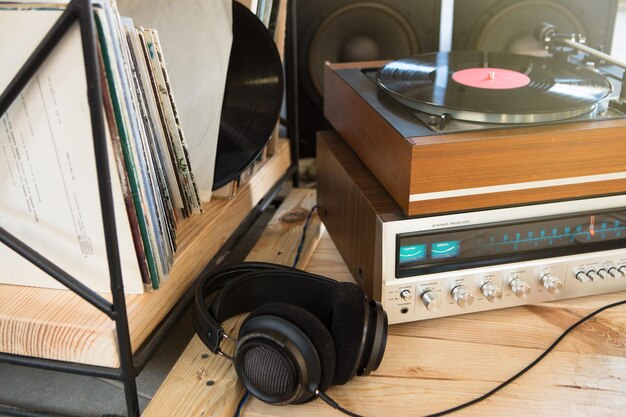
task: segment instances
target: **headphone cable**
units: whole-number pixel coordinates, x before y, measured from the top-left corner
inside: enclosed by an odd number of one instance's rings
[[[314,205],[310,210],[304,223],[302,233],[296,252],[292,267],[297,267],[301,254],[306,236],[306,232],[314,212],[317,208],[317,205]]]
[[[449,409],[425,416],[423,417],[437,417],[446,415],[473,405],[486,399],[511,383],[520,377],[535,366],[551,352],[570,332],[589,319],[606,310],[615,307],[626,304],[626,300],[621,301],[606,305],[594,311],[576,322],[565,330],[547,349],[532,362],[520,371],[488,392],[479,397]],[[331,398],[321,391],[317,391],[316,395],[330,406],[347,415],[353,417],[364,417],[343,408]]]
[[[240,417],[240,415],[245,404],[248,400],[250,396],[250,393],[247,389],[239,403],[238,407],[234,416],[235,417]]]

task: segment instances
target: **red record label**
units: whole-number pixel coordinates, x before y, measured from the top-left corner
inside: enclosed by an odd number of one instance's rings
[[[501,68],[489,68],[481,67],[479,68],[472,68],[460,70],[453,73],[452,79],[458,83],[470,87],[486,89],[512,89],[527,86],[531,81],[530,77],[520,72]]]

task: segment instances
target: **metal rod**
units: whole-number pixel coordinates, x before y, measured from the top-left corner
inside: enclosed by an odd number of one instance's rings
[[[293,187],[299,187],[299,180],[297,168],[300,152],[300,138],[298,76],[297,12],[297,0],[290,0],[287,5],[287,24],[286,45],[287,66],[290,71],[290,75],[287,79],[287,118],[289,122],[287,126],[288,134],[290,140],[291,162],[296,168],[293,178]]]
[[[34,265],[71,290],[79,296],[112,319],[116,316],[113,309],[113,305],[107,300],[92,290],[60,268],[43,256],[18,239],[0,226],[0,242],[4,244],[29,261]]]
[[[77,15],[77,11],[76,7],[79,0],[72,0],[65,10],[17,73],[0,96],[0,117],[4,115],[8,109],[32,78],[54,48],[54,47],[67,32],[71,25],[76,21]]]
[[[109,167],[107,139],[103,111],[103,97],[102,93],[97,48],[97,39],[93,9],[90,0],[81,0],[79,4],[80,8],[81,32],[88,89],[87,91],[90,109],[94,148],[102,217],[114,310],[118,314],[115,318],[116,330],[119,352],[128,416],[134,417],[139,415],[139,411],[136,381],[136,371],[134,367],[133,358],[123,284],[116,227],[111,178]]]
[[[138,373],[142,371],[168,336],[173,327],[185,313],[193,301],[195,293],[195,284],[190,286],[164,319],[148,338],[144,344],[138,349],[134,356],[134,366]]]
[[[0,363],[5,363],[20,366],[59,372],[63,372],[85,376],[89,376],[121,381],[123,378],[122,371],[117,368],[104,367],[57,360],[11,354],[0,352]]]
[[[579,50],[583,52],[601,59],[607,62],[615,65],[621,68],[626,69],[626,62],[620,60],[613,57],[612,56],[580,43],[569,39],[560,39],[558,40],[564,44]]]

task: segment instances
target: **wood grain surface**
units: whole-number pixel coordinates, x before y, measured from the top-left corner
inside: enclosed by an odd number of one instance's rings
[[[564,121],[556,123],[509,126],[495,129],[437,133],[406,137],[401,133],[352,87],[340,75],[338,71],[351,69],[376,68],[385,62],[359,62],[344,64],[330,64],[325,67],[324,115],[393,197],[406,214],[411,216],[517,204],[601,195],[626,191],[626,178],[595,179],[582,184],[543,184],[537,182],[625,172],[623,161],[626,157],[626,120]],[[493,187],[535,181],[534,187],[511,191],[473,190],[482,187]],[[420,196],[420,194],[453,192],[449,195]],[[467,190],[480,194],[463,195]],[[415,201],[410,201],[410,195],[415,195]]]
[[[198,337],[194,336],[185,350],[149,404],[142,416],[180,417],[185,416],[233,416],[244,389],[237,381],[237,377],[231,362],[221,357],[211,354]],[[315,190],[293,190],[280,206],[246,260],[271,262],[289,265],[293,264],[298,244],[301,238],[303,225],[310,210],[315,204]],[[317,215],[313,214],[308,227],[301,253],[299,266],[306,265],[318,243],[324,229]],[[224,328],[229,335],[237,335],[243,315],[226,321]],[[229,342],[222,342],[228,353],[231,346],[227,346]]]
[[[101,313],[70,291],[5,285],[0,285],[0,352],[105,366],[120,366],[114,323]],[[135,352],[191,284],[206,264],[210,260],[257,203],[287,170],[291,162],[288,140],[280,140],[277,155],[266,161],[263,166],[233,200],[214,200],[204,206],[202,214],[181,220],[177,234],[178,249],[173,268],[168,279],[159,290],[147,294],[126,296],[126,300],[132,347]],[[110,299],[110,295],[102,294]]]
[[[346,385],[332,387],[327,393],[345,408],[365,416],[420,416],[436,412],[472,399],[490,390],[532,361],[569,326],[596,308],[626,298],[626,292],[556,302],[390,326],[386,353],[380,367],[368,377],[356,377]],[[623,416],[626,408],[626,307],[619,307],[605,312],[576,329],[542,362],[515,382],[485,401],[454,414],[460,416]],[[143,416],[184,417],[233,416],[243,391],[229,362],[212,356],[201,358],[208,350],[195,337],[149,405]],[[243,410],[242,417],[274,416],[278,417],[339,416],[344,415],[318,400],[300,406],[272,406],[251,398]],[[341,280],[353,280],[328,234],[324,233],[305,269]],[[284,235],[277,233],[276,220],[261,239],[250,258],[289,261],[280,248],[293,247],[298,236],[288,226]],[[215,382],[210,388],[205,384],[208,379]]]

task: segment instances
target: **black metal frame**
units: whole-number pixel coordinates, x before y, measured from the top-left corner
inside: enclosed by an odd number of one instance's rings
[[[297,0],[287,0],[287,18],[285,46],[285,71],[291,72],[285,77],[286,83],[287,111],[287,135],[291,140],[291,159],[297,168],[299,158],[299,129],[298,74],[298,51],[297,28]],[[299,187],[299,179],[297,169],[293,177],[293,187]]]
[[[139,412],[136,378],[164,340],[168,332],[182,315],[193,299],[193,284],[186,292],[139,349],[133,355],[130,336],[117,240],[103,110],[103,102],[98,61],[94,15],[91,0],[72,0],[59,18],[5,90],[0,97],[0,117],[5,113],[45,60],[74,23],[79,23],[83,48],[97,173],[107,257],[111,283],[112,303],[99,295],[0,226],[0,242],[12,249],[114,321],[119,349],[120,366],[116,368],[98,366],[4,353],[0,352],[0,362],[15,365],[103,378],[122,382],[125,394],[128,417],[139,417]],[[291,135],[292,166],[248,215],[205,268],[212,268],[221,262],[226,254],[238,243],[248,229],[277,195],[283,183],[292,176],[297,177],[298,140]],[[32,410],[0,404],[0,414],[11,416],[48,417],[58,417],[58,414]]]

